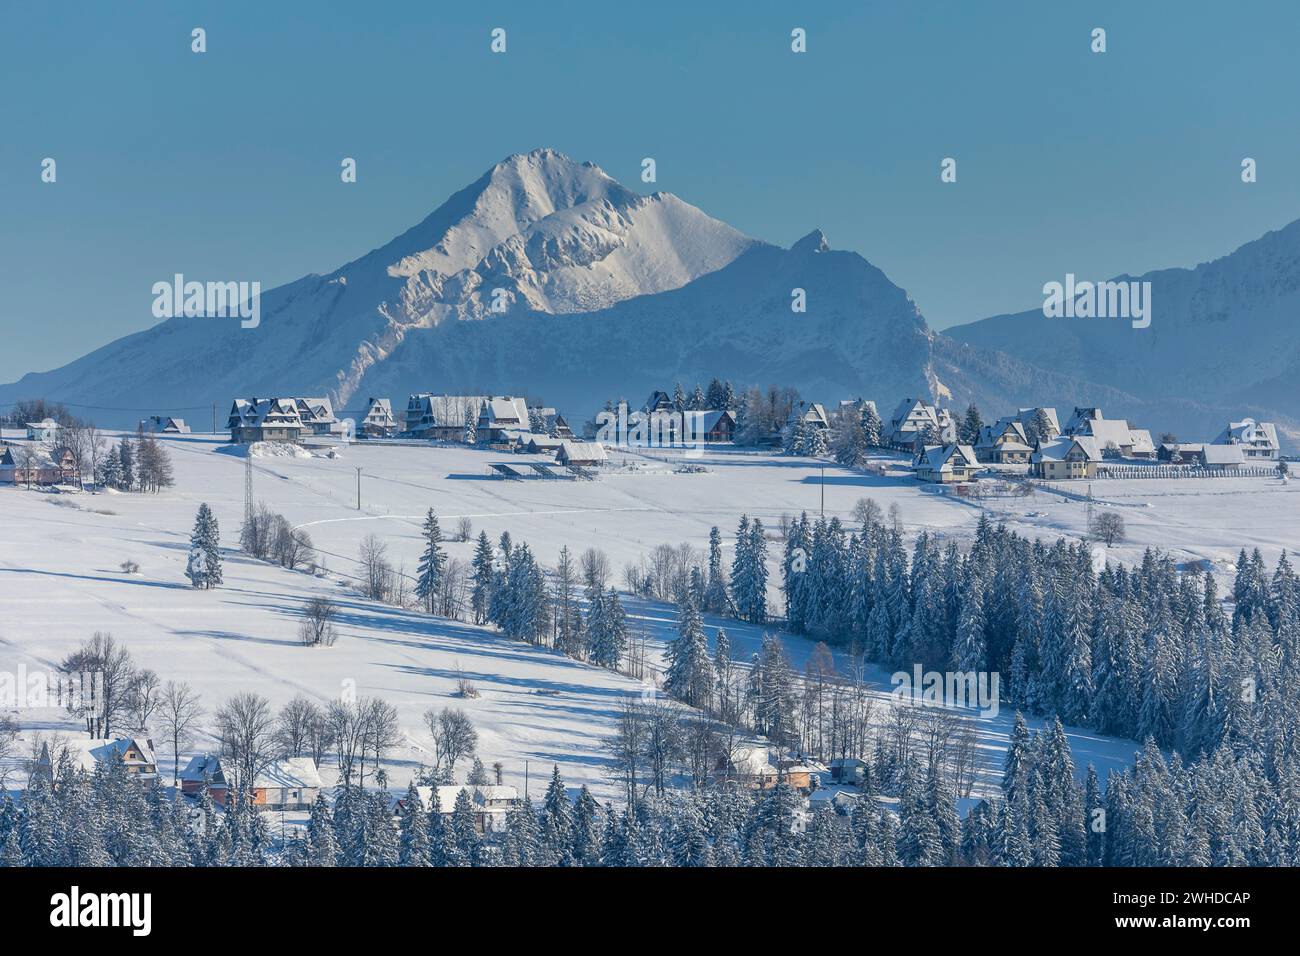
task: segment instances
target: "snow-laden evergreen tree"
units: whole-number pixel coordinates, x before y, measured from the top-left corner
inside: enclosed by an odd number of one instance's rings
[[[318,794],[312,807],[306,833],[306,865],[321,867],[331,867],[336,865],[338,853],[334,826],[329,809],[322,794]]]
[[[667,645],[666,652],[665,689],[669,695],[693,707],[706,708],[712,703],[713,669],[703,622],[692,596],[688,596],[679,608],[677,627],[678,636]]]
[[[442,547],[443,538],[436,513],[431,507],[427,513],[422,529],[424,548],[419,562],[415,593],[426,613],[433,614],[438,608],[438,596],[447,563],[447,556]]]
[[[480,863],[481,842],[475,826],[475,813],[472,798],[468,789],[462,788],[457,795],[449,824],[450,838],[448,842],[448,854],[447,865],[465,867],[476,866]]]
[[[612,589],[606,591],[598,585],[593,591],[588,613],[587,630],[590,647],[590,661],[602,667],[617,669],[626,651],[628,637],[626,615],[616,591]]]
[[[565,655],[581,659],[586,656],[588,636],[585,630],[577,590],[579,582],[575,564],[567,547],[561,548],[553,579],[554,631],[554,648]]]
[[[802,801],[797,791],[783,779],[761,799],[748,827],[745,840],[747,863],[752,866],[797,866],[801,862],[803,838],[797,830]]]
[[[401,866],[418,867],[426,867],[430,865],[430,849],[428,827],[428,817],[423,808],[414,781],[408,785],[407,793],[399,813],[399,828],[400,840],[398,861]]]
[[[584,784],[574,804],[572,858],[575,866],[591,866],[598,865],[600,860],[602,832],[600,806]]]
[[[471,605],[475,624],[484,624],[488,619],[488,612],[494,580],[494,553],[486,532],[480,531],[471,565]]]
[[[123,437],[119,443],[117,451],[119,460],[119,469],[121,477],[121,490],[128,491],[132,489],[136,483],[135,449],[129,437]]]
[[[539,845],[541,856],[547,866],[570,866],[574,865],[573,850],[573,812],[557,765],[553,765],[553,773],[544,798],[539,827]]]
[[[502,861],[506,866],[521,867],[529,867],[545,865],[541,862],[538,833],[538,821],[536,812],[530,798],[525,796],[524,800],[509,809],[506,814],[505,831],[501,844]]]
[[[463,434],[462,439],[465,444],[472,445],[477,444],[477,420],[478,416],[477,411],[472,403],[467,404],[463,426]]]
[[[921,867],[940,866],[946,863],[944,842],[923,786],[918,782],[910,766],[905,766],[900,783],[898,811],[899,817],[898,854],[904,865]]]
[[[973,402],[968,405],[958,429],[958,441],[963,444],[972,445],[978,441],[980,432],[983,427],[983,422],[979,410]]]
[[[708,557],[708,568],[702,609],[710,613],[734,617],[735,607],[730,595],[726,573],[723,563],[720,531],[716,525],[710,529]]]
[[[220,552],[218,524],[207,503],[202,503],[198,509],[192,534],[186,573],[194,588],[211,589],[222,583],[222,561]]]
[[[865,402],[861,412],[861,424],[864,441],[868,447],[879,447],[882,443],[882,422],[872,402]]]

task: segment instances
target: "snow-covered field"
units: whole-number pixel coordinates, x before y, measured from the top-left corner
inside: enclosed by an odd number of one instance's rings
[[[432,506],[448,535],[463,515],[494,539],[503,531],[529,543],[544,565],[552,565],[560,548],[606,550],[618,584],[623,566],[659,544],[688,542],[703,551],[711,525],[719,525],[727,545],[742,511],[774,526],[782,514],[824,510],[847,521],[855,500],[870,495],[884,510],[896,503],[906,530],[967,537],[979,519],[980,506],[935,493],[907,478],[862,475],[819,463],[723,449],[704,453],[704,474],[675,474],[677,462],[638,457],[636,470],[616,471],[596,481],[505,481],[488,477],[489,463],[522,459],[468,448],[355,444],[339,448],[336,455],[254,457],[254,495],[309,532],[328,570],[317,577],[248,560],[234,551],[243,510],[244,458],[216,435],[169,438],[177,485],[162,494],[60,494],[0,488],[0,670],[51,668],[96,630],[109,631],[162,678],[190,681],[210,714],[231,693],[254,690],[278,706],[300,692],[323,702],[346,691],[383,697],[397,708],[405,738],[387,767],[395,786],[431,756],[423,711],[452,705],[467,710],[480,733],[480,757],[504,763],[507,782],[523,785],[526,763],[534,782],[556,762],[570,784],[589,784],[603,798],[617,795],[603,771],[602,739],[610,733],[619,700],[643,690],[636,681],[474,627],[382,605],[357,597],[348,578],[362,538],[372,533],[386,541],[393,561],[413,571],[420,551],[419,524]],[[1093,481],[1097,507],[1115,507],[1124,515],[1130,540],[1111,549],[1115,559],[1135,562],[1147,546],[1164,547],[1182,561],[1211,559],[1222,572],[1241,546],[1259,546],[1269,561],[1300,542],[1300,487],[1271,479],[1164,480]],[[1046,537],[1082,533],[1086,506],[1076,497],[1087,489],[1076,483],[1063,495],[1047,492],[985,505],[1021,533]],[[193,592],[183,574],[194,510],[205,500],[217,514],[227,552],[223,588]],[[325,592],[341,604],[340,638],[334,647],[307,649],[296,643],[297,612],[308,597]],[[1081,730],[1071,736],[1079,764],[1094,761],[1101,773],[1131,761],[1133,742],[1100,739]],[[673,636],[673,609],[649,602],[629,601],[632,624],[659,644]],[[979,723],[988,787],[997,775],[1012,714]],[[710,629],[722,623],[740,650],[756,649],[762,629],[709,619]],[[57,727],[57,712],[15,712],[27,733]],[[482,695],[469,701],[453,696],[459,674],[474,681]],[[786,645],[799,666],[812,645],[793,636]],[[467,561],[473,544],[449,543],[448,552]],[[886,672],[874,672],[882,698],[891,689]],[[119,570],[127,559],[140,564],[137,575]],[[361,469],[361,509],[357,509],[357,468]]]

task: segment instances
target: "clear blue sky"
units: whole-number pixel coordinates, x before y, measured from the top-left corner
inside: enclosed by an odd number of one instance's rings
[[[923,2],[728,3],[466,2],[84,2],[8,4],[0,19],[0,381],[58,365],[123,334],[152,326],[150,286],[178,271],[200,279],[261,279],[264,290],[309,272],[326,272],[394,237],[509,153],[548,145],[597,164],[632,188],[668,190],[754,236],[784,245],[820,226],[834,247],[859,251],[909,292],[937,328],[1040,303],[1042,283],[1070,272],[1092,278],[1206,261],[1300,216],[1299,3],[1288,2]],[[359,183],[344,186],[337,175],[344,155],[359,162]],[[658,184],[642,186],[638,166],[644,155],[657,158]],[[808,54],[791,54],[788,35],[795,25],[808,29]],[[1259,162],[1259,183],[1242,185],[1238,166],[1245,155]],[[489,30],[507,28],[509,53],[489,54]],[[958,158],[958,183],[939,183],[939,162]],[[1090,54],[1089,32],[1106,27],[1109,52]],[[208,53],[190,53],[190,29],[207,29]],[[40,183],[40,161],[58,160],[58,184]]]

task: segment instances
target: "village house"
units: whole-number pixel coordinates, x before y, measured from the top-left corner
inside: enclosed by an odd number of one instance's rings
[[[965,482],[971,480],[979,469],[979,463],[973,448],[968,445],[950,444],[947,445],[926,446],[913,462],[913,473],[917,479],[924,482],[943,483]]]
[[[1084,478],[1094,478],[1097,473],[1097,467],[1103,458],[1096,439],[1090,436],[1079,436],[1065,435],[1048,442],[1041,442],[1030,457],[1030,474],[1034,477],[1050,480]]]
[[[530,432],[528,410],[525,399],[521,397],[502,396],[491,397],[482,404],[477,425],[477,436],[480,444],[511,444],[518,433]]]
[[[835,811],[846,815],[850,813],[859,800],[859,795],[851,791],[839,790],[819,789],[811,793],[808,798],[809,810],[815,813],[823,808],[829,808]]]
[[[230,429],[232,442],[244,444],[262,441],[296,443],[301,442],[305,428],[299,415],[296,400],[288,398],[254,398],[249,400],[235,399],[226,425]]]
[[[345,425],[337,420],[330,399],[326,397],[297,397],[294,402],[306,433],[319,436],[343,436]]]
[[[66,741],[58,752],[52,753],[48,743],[42,743],[33,771],[51,781],[58,772],[61,759],[68,759],[74,769],[92,773],[98,765],[105,762],[115,755],[120,756],[127,773],[143,781],[157,780],[158,771],[153,741],[145,738],[126,737],[113,739],[105,738],[94,739],[74,738]]]
[[[474,440],[481,408],[488,399],[484,396],[455,395],[418,393],[409,396],[405,419],[404,436],[416,439],[465,443]]]
[[[1268,422],[1258,422],[1250,418],[1246,418],[1241,421],[1231,423],[1213,441],[1213,445],[1236,445],[1242,448],[1244,458],[1247,462],[1264,461],[1277,461],[1280,456],[1280,447],[1275,424]]]
[[[156,415],[139,421],[138,428],[141,431],[156,434],[188,434],[192,431],[183,419],[165,416],[156,416]]]
[[[1021,407],[1012,420],[1019,422],[1027,435],[1033,437],[1037,440],[1048,440],[1058,437],[1062,432],[1057,412],[1054,407]],[[1035,427],[1040,431],[1034,436]]]
[[[604,465],[608,460],[604,447],[596,442],[564,441],[556,453],[555,460],[557,464],[572,467],[586,467]]]
[[[801,401],[797,407],[792,411],[789,424],[792,427],[801,421],[805,425],[825,431],[830,428],[830,420],[824,405],[816,402],[808,403]]]
[[[531,454],[546,454],[555,456],[567,439],[546,435],[530,434],[524,442],[521,436],[522,451]]]
[[[57,440],[61,427],[58,422],[48,417],[38,422],[25,424],[27,441],[40,442],[52,442]]]
[[[978,438],[973,448],[979,462],[997,464],[1026,464],[1033,449],[1029,443],[1023,423],[1014,418],[1002,418],[992,425],[985,425],[980,430]]]
[[[358,429],[358,436],[367,439],[385,439],[392,438],[397,434],[398,426],[391,409],[390,399],[371,397],[368,401],[366,412]]]
[[[697,420],[699,433],[697,437],[707,443],[725,443],[734,441],[736,418],[735,412],[728,410],[709,410],[698,413],[701,417]]]
[[[42,446],[29,444],[11,444],[0,451],[0,484],[22,485],[47,487],[63,483],[67,480],[63,468],[55,460],[49,450]]]
[[[779,778],[778,768],[771,762],[766,746],[738,747],[731,754],[729,760],[727,754],[719,755],[714,770],[715,779],[743,789],[765,790],[776,786]]]
[[[311,757],[294,757],[275,760],[258,773],[252,787],[253,804],[261,809],[282,810],[296,810],[309,809],[320,792],[322,784],[317,766]],[[220,758],[214,755],[200,755],[192,758],[180,775],[182,793],[198,796],[206,784],[214,803],[222,807],[227,804],[232,781],[227,779],[222,767]]]
[[[829,763],[830,778],[834,783],[857,785],[864,782],[869,771],[869,764],[864,760],[857,758],[835,758]]]
[[[1145,429],[1135,429],[1125,420],[1105,419],[1100,409],[1093,407],[1076,407],[1063,432],[1066,436],[1088,436],[1094,439],[1103,456],[1145,459],[1155,459],[1156,451],[1150,432]]]
[[[503,785],[486,785],[474,786],[453,784],[436,787],[439,813],[448,818],[454,811],[456,802],[462,790],[468,791],[473,808],[475,829],[480,835],[504,832],[509,810],[522,804],[516,787]],[[416,791],[421,804],[420,809],[427,811],[431,809],[435,788],[427,786],[417,786]],[[390,807],[395,815],[406,806],[406,793],[391,796]]]
[[[887,445],[916,452],[921,450],[926,441],[927,430],[940,443],[953,443],[956,439],[956,429],[948,409],[938,408],[922,399],[908,398],[901,401],[882,429],[882,441]]]
[[[640,410],[646,414],[652,414],[658,412],[672,412],[677,410],[672,398],[667,392],[655,389]]]

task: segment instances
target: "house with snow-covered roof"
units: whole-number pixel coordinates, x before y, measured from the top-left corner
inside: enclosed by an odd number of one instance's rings
[[[510,440],[510,432],[518,433],[529,432],[530,420],[526,401],[523,397],[503,396],[494,396],[487,399],[481,407],[477,425],[477,435],[479,443],[488,444],[495,444]]]
[[[33,772],[43,774],[50,780],[58,771],[61,760],[68,759],[74,769],[93,772],[97,766],[114,758],[120,758],[127,774],[142,780],[152,780],[157,778],[158,770],[153,741],[149,739],[136,737],[88,739],[77,737],[65,741],[59,749],[53,752],[48,743],[42,743]]]
[[[901,401],[882,428],[882,441],[887,445],[919,452],[924,444],[945,443],[955,442],[956,430],[948,409],[941,409],[921,398],[907,398]],[[932,440],[926,441],[927,433]]]
[[[156,415],[139,421],[138,429],[142,431],[155,434],[189,434],[191,430],[182,419],[173,417]]]
[[[1133,428],[1125,419],[1106,419],[1098,407],[1076,407],[1064,430],[1063,435],[1092,437],[1104,456],[1147,459],[1155,459],[1156,449],[1149,430]]]
[[[344,432],[344,424],[338,421],[329,398],[323,397],[296,397],[294,401],[301,421],[307,433],[314,435],[329,436],[342,436]]]
[[[599,442],[586,442],[564,441],[556,453],[555,459],[557,464],[572,467],[586,467],[604,465],[608,459],[604,448]]]
[[[368,401],[367,410],[358,429],[359,436],[370,439],[382,439],[395,437],[397,430],[397,423],[392,412],[390,400],[386,398],[370,397]]]
[[[37,442],[51,442],[57,440],[61,427],[59,423],[51,418],[47,417],[38,422],[25,424],[27,440]]]
[[[973,446],[975,454],[980,462],[999,464],[1020,464],[1027,463],[1032,450],[1023,424],[1015,418],[1002,418],[992,425],[982,426],[977,439]]]
[[[286,757],[271,762],[258,773],[252,785],[253,804],[262,809],[294,810],[311,808],[321,790],[322,783],[318,768],[311,757]],[[222,807],[227,804],[234,781],[224,771],[220,757],[208,754],[194,756],[180,774],[182,793],[193,795],[201,793],[206,783],[213,802]]]
[[[244,444],[265,441],[300,443],[306,429],[301,420],[295,399],[289,398],[234,399],[227,423],[232,442]]]
[[[913,464],[913,474],[920,481],[938,483],[950,483],[970,481],[979,468],[978,458],[970,445],[950,444],[927,446],[915,457]]]
[[[411,438],[436,441],[448,441],[471,443],[476,439],[480,411],[488,397],[477,395],[455,395],[424,393],[416,393],[409,397],[404,422],[404,435]]]
[[[1030,457],[1030,475],[1049,480],[1096,477],[1098,464],[1102,461],[1102,454],[1095,438],[1085,435],[1064,435],[1047,442],[1040,442]]]
[[[1246,418],[1241,421],[1231,423],[1212,441],[1213,445],[1236,445],[1242,448],[1244,459],[1248,461],[1276,461],[1280,456],[1280,448],[1275,423],[1259,422],[1251,418]]]

